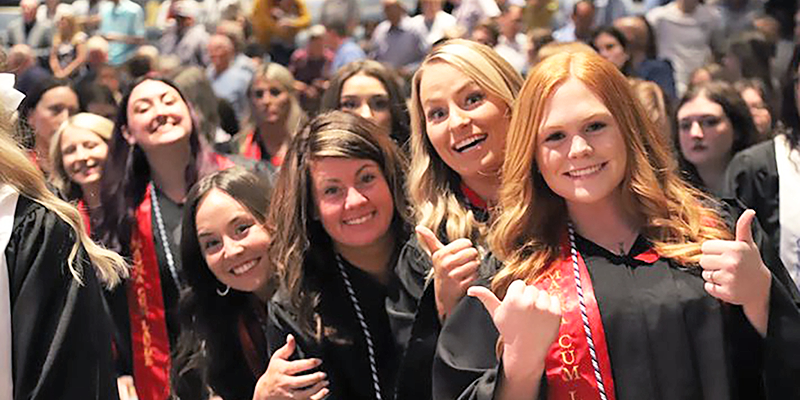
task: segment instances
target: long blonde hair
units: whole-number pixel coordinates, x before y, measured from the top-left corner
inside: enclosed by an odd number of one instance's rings
[[[438,46],[429,54],[413,77],[410,112],[412,129],[411,142],[411,162],[408,179],[408,191],[417,224],[425,226],[437,233],[443,226],[446,240],[452,240],[463,237],[478,240],[484,237],[484,224],[479,222],[470,210],[460,202],[457,195],[459,178],[458,174],[445,164],[432,145],[426,132],[425,116],[420,97],[420,84],[426,66],[435,63],[448,63],[465,74],[484,90],[502,99],[510,111],[522,84],[522,78],[515,69],[492,49],[476,42],[454,38]]]
[[[306,116],[300,105],[297,91],[294,86],[295,79],[291,72],[285,67],[277,63],[270,62],[257,68],[248,90],[248,95],[252,97],[252,87],[257,80],[272,80],[278,82],[283,90],[289,94],[290,108],[286,123],[286,132],[293,133],[300,129],[302,124],[305,122]],[[255,113],[251,110],[253,122],[255,125]]]
[[[71,274],[78,282],[82,282],[82,270],[77,259],[79,250],[82,246],[94,266],[100,280],[109,288],[115,286],[122,278],[127,276],[127,264],[121,256],[94,243],[87,234],[82,217],[77,209],[59,198],[49,191],[45,183],[44,177],[40,170],[29,161],[24,151],[11,138],[8,123],[9,119],[8,115],[0,115],[0,183],[8,184],[21,194],[40,204],[56,215],[70,226],[76,238],[68,258],[68,266]]]
[[[553,192],[536,171],[536,138],[545,114],[547,101],[567,79],[577,79],[587,86],[603,103],[616,119],[625,142],[628,161],[621,187],[625,209],[642,224],[641,234],[650,241],[660,256],[672,259],[683,265],[694,265],[699,262],[701,242],[711,239],[727,239],[731,237],[726,225],[715,211],[704,205],[709,199],[680,178],[672,149],[666,137],[659,132],[633,93],[626,79],[615,66],[598,55],[584,52],[568,52],[548,57],[532,70],[520,93],[508,132],[497,216],[489,237],[489,243],[496,256],[505,262],[505,267],[493,278],[493,290],[502,295],[513,280],[522,279],[530,281],[541,275],[560,254],[560,242],[565,233],[568,216],[564,200]]]
[[[53,185],[69,200],[76,200],[82,195],[80,186],[72,181],[64,168],[63,159],[63,155],[61,149],[61,138],[66,130],[71,129],[82,129],[90,131],[98,136],[108,145],[110,141],[114,126],[112,121],[104,117],[90,113],[79,113],[70,117],[64,122],[60,126],[52,137],[50,147],[49,153],[51,169],[50,180]]]

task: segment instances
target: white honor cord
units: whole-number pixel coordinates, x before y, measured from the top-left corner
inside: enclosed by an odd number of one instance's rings
[[[382,399],[381,392],[374,347],[371,335],[368,327],[361,307],[343,264],[341,257],[338,253],[336,256],[338,267],[344,281],[347,291],[366,340],[368,351],[368,355],[376,399],[380,400]]]
[[[157,197],[155,185],[150,181],[150,190],[152,209],[155,216],[160,239],[162,244],[170,273],[179,291],[181,290],[182,286],[180,281],[175,263],[170,247],[170,243],[167,236],[159,204]]]
[[[599,364],[596,353],[595,347],[586,309],[577,256],[578,256],[577,250],[575,245],[574,230],[570,222],[568,228],[572,260],[573,264],[574,278],[576,285],[579,298],[579,305],[583,324],[589,347],[592,365],[594,370],[596,380],[601,400],[606,400],[607,396],[605,390]]]

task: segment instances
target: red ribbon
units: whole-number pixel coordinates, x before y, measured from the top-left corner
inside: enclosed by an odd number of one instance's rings
[[[460,189],[471,205],[478,208],[482,210],[487,210],[488,208],[487,202],[482,198],[473,190],[470,188],[462,181],[460,185]]]
[[[83,200],[79,200],[77,205],[77,209],[78,209],[84,222],[85,228],[87,235],[91,236],[91,221],[89,209]]]
[[[127,291],[131,330],[133,357],[134,379],[139,399],[146,400],[165,400],[169,398],[169,374],[171,363],[169,338],[167,332],[164,303],[158,264],[152,232],[151,215],[150,185],[148,185],[142,202],[135,212],[136,221],[131,240],[131,246],[133,265]]]
[[[561,301],[562,317],[558,338],[549,349],[545,362],[545,367],[548,386],[548,399],[563,400],[577,400],[600,399],[600,393],[589,350],[589,345],[582,320],[572,258],[569,246],[563,246],[561,258],[535,283],[536,287],[559,296]],[[610,361],[602,321],[594,294],[591,280],[582,257],[578,254],[578,263],[586,310],[607,399],[615,400],[614,386]]]

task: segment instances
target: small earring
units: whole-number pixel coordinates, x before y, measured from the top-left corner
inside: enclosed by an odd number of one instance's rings
[[[227,284],[224,290],[220,290],[218,287],[216,290],[216,294],[217,292],[218,296],[222,297],[226,296],[229,292],[230,290],[230,286],[228,285]]]

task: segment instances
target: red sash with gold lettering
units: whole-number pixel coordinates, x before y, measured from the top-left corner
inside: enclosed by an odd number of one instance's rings
[[[152,232],[151,215],[150,184],[148,185],[142,202],[135,212],[136,224],[132,233],[131,246],[133,265],[127,291],[130,320],[133,357],[134,380],[139,400],[167,400],[169,395],[170,348],[159,269]]]
[[[558,338],[549,350],[545,362],[545,371],[547,379],[548,399],[563,400],[574,400],[615,399],[612,371],[603,327],[588,271],[579,253],[577,257],[586,315],[591,332],[594,348],[592,352],[585,327],[580,304],[574,266],[569,244],[562,247],[562,255],[535,284],[536,287],[558,295],[561,301],[562,317]]]

